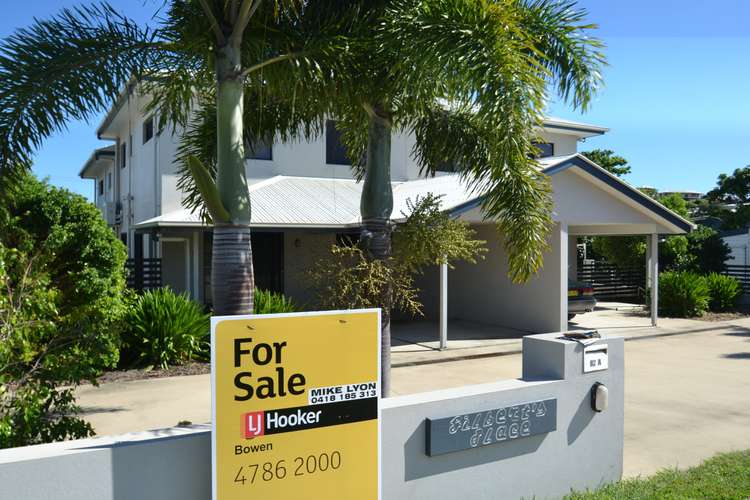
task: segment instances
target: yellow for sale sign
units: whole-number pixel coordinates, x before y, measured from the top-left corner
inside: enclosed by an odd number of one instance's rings
[[[345,311],[245,316],[213,317],[211,322],[213,439],[213,500],[266,499],[378,499],[380,491],[379,471],[380,319],[379,309]]]

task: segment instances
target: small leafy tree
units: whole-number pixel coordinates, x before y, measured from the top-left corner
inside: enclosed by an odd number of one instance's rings
[[[719,273],[723,272],[726,267],[726,263],[731,253],[731,249],[715,230],[704,226],[699,226],[698,228],[687,235],[689,261],[685,268],[702,274],[706,274],[714,272]]]
[[[623,157],[616,155],[614,151],[607,149],[596,149],[580,153],[609,172],[619,177],[630,173],[631,169],[627,160]]]
[[[0,211],[0,447],[18,446],[91,435],[91,427],[75,415],[77,411],[73,395],[73,388],[85,380],[94,382],[103,369],[114,366],[118,358],[119,325],[123,310],[122,294],[125,285],[124,272],[125,251],[122,244],[107,226],[97,209],[82,197],[50,186],[27,175],[15,191],[6,191]]]
[[[486,254],[485,241],[476,239],[474,230],[466,223],[452,218],[440,209],[440,197],[430,194],[407,203],[409,214],[404,213],[406,221],[396,228],[393,234],[393,254],[386,259],[369,259],[360,246],[332,246],[331,255],[320,260],[310,272],[310,280],[317,293],[318,305],[325,309],[347,309],[377,307],[393,309],[413,315],[421,314],[422,305],[419,301],[414,279],[415,274],[420,274],[428,266],[444,263],[452,267],[452,262],[463,261],[474,263]]]

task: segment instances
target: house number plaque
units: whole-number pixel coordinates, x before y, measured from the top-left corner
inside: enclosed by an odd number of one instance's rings
[[[510,441],[556,430],[556,421],[557,399],[547,399],[507,406],[499,408],[436,419],[426,419],[426,455],[433,456]]]

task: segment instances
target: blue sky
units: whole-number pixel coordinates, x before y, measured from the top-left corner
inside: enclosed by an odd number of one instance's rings
[[[601,25],[598,35],[607,45],[606,53],[610,64],[604,71],[605,85],[588,112],[582,115],[557,102],[550,102],[550,115],[608,126],[612,131],[601,137],[589,139],[580,149],[608,148],[627,158],[634,171],[626,179],[636,185],[649,185],[664,190],[686,190],[705,191],[714,186],[717,175],[750,164],[750,66],[747,62],[750,51],[750,32],[745,24],[750,17],[750,2],[743,0],[619,0],[582,0],[578,3],[589,11],[589,19]],[[72,123],[67,131],[49,139],[36,155],[35,170],[40,176],[49,176],[52,182],[90,196],[94,185],[77,178],[77,173],[94,148],[102,144],[96,140],[94,130],[99,119],[92,123]],[[0,37],[5,37],[15,29],[29,24],[34,17],[47,17],[65,6],[78,5],[76,0],[35,0],[5,8],[0,23]],[[161,0],[112,0],[112,4],[145,23],[160,4]]]

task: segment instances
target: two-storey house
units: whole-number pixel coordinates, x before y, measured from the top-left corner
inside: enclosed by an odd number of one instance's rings
[[[505,250],[493,222],[484,219],[479,209],[481,193],[471,192],[454,171],[439,172],[433,177],[422,176],[411,153],[415,138],[409,133],[394,133],[391,155],[395,221],[403,220],[408,200],[430,193],[442,196],[442,209],[471,223],[491,249],[485,260],[477,265],[460,264],[448,273],[447,269],[432,269],[420,280],[426,316],[443,319],[459,318],[533,331],[563,331],[567,324],[568,275],[575,276],[576,236],[603,234],[635,234],[654,235],[689,231],[691,224],[577,153],[580,142],[607,132],[606,128],[549,117],[539,132],[540,168],[552,178],[555,226],[550,236],[550,249],[540,274],[525,285],[513,285],[507,277]],[[178,176],[174,161],[180,131],[156,129],[154,117],[143,114],[145,99],[133,84],[124,91],[97,130],[98,137],[111,143],[93,153],[79,175],[95,181],[95,202],[115,232],[119,234],[134,262],[160,258],[162,284],[187,292],[197,300],[210,303],[211,228],[181,205],[182,195],[176,187]],[[248,151],[247,173],[252,204],[253,248],[257,287],[283,292],[303,305],[311,300],[304,273],[346,234],[358,232],[361,184],[354,180],[334,121],[328,121],[323,135],[315,141],[265,144]],[[655,274],[655,258],[649,266]]]

